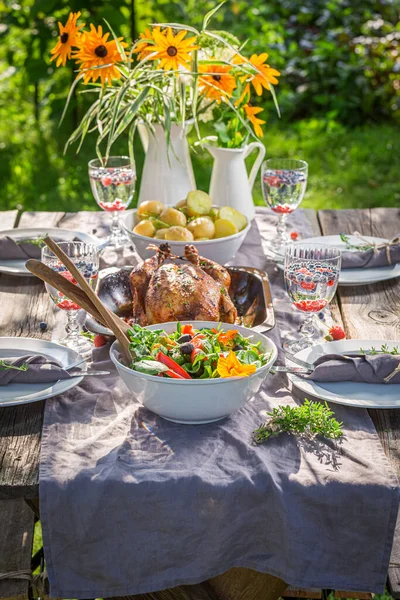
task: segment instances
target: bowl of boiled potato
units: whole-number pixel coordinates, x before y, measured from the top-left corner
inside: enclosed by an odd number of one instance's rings
[[[248,220],[245,216],[233,208],[228,206],[218,207],[213,205],[209,195],[201,191],[191,191],[186,199],[178,202],[175,206],[168,206],[159,201],[154,200],[142,202],[137,209],[126,214],[123,224],[125,231],[136,247],[137,251],[143,260],[154,254],[154,250],[146,250],[149,244],[159,245],[166,241],[170,244],[172,253],[179,256],[183,255],[185,245],[191,243],[196,246],[201,256],[211,259],[221,264],[228,262],[238,251],[250,227]]]

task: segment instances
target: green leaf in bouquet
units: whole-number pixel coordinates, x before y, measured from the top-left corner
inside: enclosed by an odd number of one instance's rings
[[[59,126],[62,124],[64,118],[66,113],[73,93],[78,83],[83,79],[85,73],[83,70],[77,77],[72,84],[69,91],[64,109],[60,119]]]
[[[130,124],[131,122],[137,114],[138,111],[148,95],[150,90],[150,85],[144,87],[133,103],[129,105],[128,109],[127,109],[123,118],[116,129],[111,142],[113,144],[116,140]]]
[[[153,23],[152,26],[155,27],[159,27],[170,28],[180,30],[184,30],[189,31],[193,33],[197,36],[201,34],[200,33],[199,31],[193,27],[188,25],[184,25],[177,23]]]
[[[116,35],[108,21],[105,18],[104,21],[109,29],[116,43],[121,59],[123,62],[127,62],[128,58],[121,43]]]
[[[205,30],[207,27],[213,15],[225,4],[226,0],[223,0],[223,1],[207,13],[204,18],[203,21],[202,29]]]
[[[269,85],[269,90],[272,96],[277,113],[280,118],[281,116],[279,105],[277,99],[275,90],[272,84]]]

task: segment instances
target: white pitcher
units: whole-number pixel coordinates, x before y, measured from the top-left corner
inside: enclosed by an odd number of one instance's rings
[[[229,149],[212,146],[207,146],[208,150],[214,158],[214,162],[211,179],[209,193],[214,205],[223,206],[230,206],[236,209],[242,213],[250,220],[255,216],[255,209],[252,197],[252,190],[255,180],[258,171],[265,154],[265,147],[261,142],[255,141],[242,148],[236,149]],[[258,149],[258,156],[248,177],[245,161],[246,157],[255,149]]]
[[[142,175],[138,203],[149,200],[155,200],[174,205],[181,200],[185,199],[189,191],[195,190],[196,186],[186,134],[186,128],[176,124],[171,124],[170,146],[168,149],[163,126],[158,124],[154,125],[155,133],[149,132],[144,124],[138,124],[140,137],[146,154]]]

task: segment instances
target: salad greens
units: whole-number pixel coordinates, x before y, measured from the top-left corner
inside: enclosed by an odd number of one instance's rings
[[[133,359],[130,367],[134,370],[150,375],[180,379],[203,379],[240,376],[248,376],[267,363],[270,357],[270,353],[264,353],[260,348],[260,342],[252,343],[251,338],[245,338],[235,329],[224,331],[220,325],[212,328],[195,329],[193,325],[182,325],[178,322],[176,330],[172,333],[168,333],[162,329],[152,330],[146,329],[135,324],[129,332],[131,354]]]

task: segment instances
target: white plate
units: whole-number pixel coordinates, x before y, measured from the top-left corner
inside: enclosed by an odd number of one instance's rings
[[[79,354],[73,350],[53,342],[31,338],[13,337],[4,337],[0,339],[0,358],[4,358],[12,356],[22,356],[28,354],[39,354],[59,361],[62,366],[66,367],[76,362],[79,358]],[[13,406],[22,404],[26,404],[52,397],[67,391],[81,382],[84,377],[75,377],[65,380],[61,380],[50,384],[46,383],[27,384],[11,383],[6,386],[0,386],[0,406]]]
[[[301,391],[326,401],[354,407],[370,408],[400,408],[400,384],[373,384],[350,382],[338,382],[322,383],[304,379],[296,375],[288,374],[289,380]],[[387,344],[390,349],[400,345],[393,341],[371,340],[356,340],[352,339],[323,343],[299,352],[295,356],[304,361],[312,363],[320,356],[333,353],[342,354],[350,352],[358,352],[360,348],[367,349],[374,347],[379,349],[382,344]],[[286,361],[291,362],[288,356]]]
[[[400,276],[400,263],[392,266],[377,268],[349,269],[341,270],[339,277],[339,284],[345,286],[350,286],[365,285],[375,283],[392,279]],[[308,238],[295,243],[314,243],[338,247],[341,251],[346,251],[346,245],[341,239],[339,235],[332,235]],[[376,243],[389,242],[383,238],[365,236],[365,240]],[[360,244],[360,240],[352,235],[348,235],[351,244]],[[283,255],[279,255],[282,261],[277,265],[283,270]]]
[[[98,246],[101,246],[103,242],[98,237],[78,231],[55,228],[41,228],[12,229],[0,231],[0,236],[8,236],[16,240],[23,238],[29,238],[42,236],[48,234],[61,240],[72,241],[75,237],[84,242]],[[16,275],[24,275],[34,276],[31,272],[26,269],[25,264],[27,259],[17,260],[6,260],[0,259],[0,272]]]

